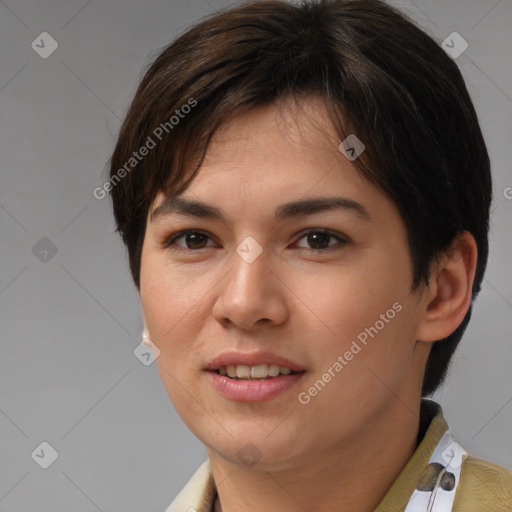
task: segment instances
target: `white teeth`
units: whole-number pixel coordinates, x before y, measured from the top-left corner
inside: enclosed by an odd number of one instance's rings
[[[288,375],[292,373],[291,369],[277,365],[260,364],[252,366],[246,365],[229,365],[220,367],[218,371],[221,375],[230,377],[231,378],[235,378],[247,380],[254,379],[265,379],[269,377],[277,377],[279,374],[284,375]]]
[[[236,376],[240,379],[246,379],[250,377],[251,375],[251,367],[244,365],[237,365],[236,370]]]
[[[266,364],[262,364],[262,365],[251,366],[250,369],[250,374],[251,378],[266,378],[268,374],[267,370],[267,366]],[[238,372],[237,370],[237,374],[238,376]]]
[[[277,365],[272,365],[268,366],[268,375],[272,377],[279,375],[280,369],[281,368]]]

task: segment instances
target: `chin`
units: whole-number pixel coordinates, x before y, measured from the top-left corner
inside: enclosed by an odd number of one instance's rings
[[[293,441],[297,436],[291,437],[287,440],[273,434],[269,435],[256,426],[255,431],[246,429],[243,434],[230,436],[226,433],[221,444],[218,438],[213,439],[211,443],[206,440],[202,442],[206,445],[210,457],[212,452],[226,461],[243,469],[258,471],[280,471],[294,467],[300,454],[291,451],[292,448],[297,448],[297,444]]]

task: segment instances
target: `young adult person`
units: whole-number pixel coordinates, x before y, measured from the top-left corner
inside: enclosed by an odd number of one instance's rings
[[[144,76],[121,129],[111,161],[110,189],[117,227],[127,247],[132,275],[140,294],[145,326],[144,342],[158,349],[157,365],[166,390],[181,419],[207,448],[208,457],[169,508],[167,512],[210,511],[352,512],[391,511],[471,512],[512,510],[512,473],[499,465],[473,457],[451,435],[439,404],[427,398],[442,384],[452,356],[469,321],[487,264],[489,212],[492,192],[489,158],[473,105],[458,67],[436,42],[399,11],[378,0],[323,0],[293,4],[276,0],[252,2],[215,14],[189,29],[159,55]]]

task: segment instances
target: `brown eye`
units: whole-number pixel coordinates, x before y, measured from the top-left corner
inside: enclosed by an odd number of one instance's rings
[[[321,249],[325,248],[329,246],[329,240],[331,239],[331,235],[324,233],[311,233],[307,235],[307,240],[310,245],[315,249]]]
[[[202,232],[193,230],[185,230],[174,234],[167,238],[163,243],[164,248],[173,248],[173,246],[183,249],[188,249],[192,250],[197,249],[201,249],[209,246],[205,245],[209,239],[211,239],[208,235]],[[176,243],[177,241],[183,239],[185,243]]]
[[[320,251],[327,249],[339,243],[343,244],[348,243],[344,239],[328,231],[323,231],[318,230],[314,231],[310,231],[304,234],[299,240],[305,239],[308,245],[307,247],[299,245],[298,246],[313,250]],[[334,243],[331,241],[334,240]]]
[[[193,233],[188,233],[184,235],[187,247],[192,249],[203,248],[207,238],[205,234],[199,233],[191,232]]]

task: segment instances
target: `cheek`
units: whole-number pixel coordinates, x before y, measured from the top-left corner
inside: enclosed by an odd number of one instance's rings
[[[162,254],[151,254],[142,252],[140,296],[145,319],[152,341],[160,349],[160,354],[156,361],[160,376],[169,397],[189,428],[194,425],[190,418],[202,414],[202,408],[196,409],[192,406],[189,393],[185,390],[191,386],[191,367],[195,361],[200,361],[199,346],[195,342],[199,337],[199,331],[202,325],[201,292],[205,294],[199,279],[190,279],[186,273],[170,266]]]
[[[358,264],[349,268],[333,267],[330,272],[315,276],[302,285],[298,294],[318,317],[329,329],[332,338],[340,340],[350,338],[358,334],[363,329],[372,325],[396,302],[402,302],[407,295],[407,276],[397,276],[393,269],[385,266],[382,261],[366,261],[362,259]]]
[[[413,323],[412,298],[409,294],[410,279],[408,262],[401,261],[401,254],[380,252],[376,257],[359,257],[356,265],[351,265],[350,269],[336,268],[331,272],[304,285],[302,292],[304,299],[321,321],[309,324],[309,339],[317,339],[322,346],[320,353],[316,354],[317,360],[316,370],[321,374],[334,364],[339,356],[346,357],[347,363],[342,372],[344,376],[337,381],[341,386],[341,381],[350,382],[350,388],[359,390],[358,395],[365,395],[366,391],[376,386],[381,386],[368,368],[391,379],[394,371],[406,364],[411,355],[414,327]],[[311,327],[318,331],[316,336]]]
[[[161,352],[156,361],[164,384],[173,403],[188,397],[181,397],[179,383],[190,381],[192,367],[203,360],[202,347],[198,341],[204,338],[203,331],[211,314],[211,295],[206,293],[214,287],[214,277],[207,274],[198,276],[198,271],[170,264],[164,253],[153,253],[148,253],[142,257],[140,295],[147,326],[152,340]]]
[[[141,262],[140,296],[145,316],[152,335],[158,332],[160,335],[174,326],[178,327],[178,321],[181,317],[185,323],[189,314],[200,307],[201,301],[201,291],[204,295],[204,277],[198,278],[197,270],[194,274],[188,269],[171,265],[168,260],[164,251],[143,251]]]

